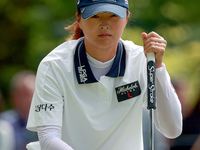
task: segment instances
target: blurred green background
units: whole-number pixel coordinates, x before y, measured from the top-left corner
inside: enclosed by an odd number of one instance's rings
[[[9,109],[9,83],[12,76],[17,72],[24,69],[33,70],[36,72],[38,66],[43,57],[60,44],[65,41],[70,34],[63,28],[75,22],[76,4],[76,0],[0,0],[0,86],[6,100],[6,105],[5,109]],[[124,39],[132,40],[136,44],[142,45],[141,33],[144,31],[147,32],[154,31],[158,33],[166,39],[168,43],[164,60],[168,71],[173,79],[183,80],[187,82],[188,89],[187,94],[187,98],[192,106],[196,103],[197,96],[199,92],[200,80],[200,18],[199,20],[200,12],[199,8],[200,4],[200,1],[190,0],[192,1],[180,0],[130,0],[130,7],[131,17],[122,37]]]

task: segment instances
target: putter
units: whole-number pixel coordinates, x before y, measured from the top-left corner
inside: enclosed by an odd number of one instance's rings
[[[156,95],[155,78],[155,73],[156,69],[155,64],[155,57],[154,52],[149,52],[151,53],[147,54],[147,91],[148,93],[147,98],[148,96],[147,101],[147,109],[149,110],[150,120],[150,150],[154,150],[154,109],[156,109]]]

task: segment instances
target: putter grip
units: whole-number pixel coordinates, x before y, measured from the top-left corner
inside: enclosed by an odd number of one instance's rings
[[[156,93],[155,78],[155,73],[156,69],[155,64],[155,57],[154,52],[151,52],[147,54],[147,93],[148,91],[147,96],[147,109],[156,109]]]

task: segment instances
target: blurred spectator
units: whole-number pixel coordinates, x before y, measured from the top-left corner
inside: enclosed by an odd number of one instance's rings
[[[0,150],[13,150],[15,145],[14,144],[14,132],[12,127],[9,123],[5,121],[0,119]]]
[[[173,141],[172,145],[171,150],[200,150],[200,92],[199,92],[197,104],[196,105],[192,112],[191,111],[190,115],[186,117],[183,121],[183,130],[181,136],[180,136]]]
[[[1,90],[0,91],[0,112],[2,112],[4,108],[4,101],[3,96]]]
[[[14,146],[14,138],[13,134],[14,135],[12,126],[8,123],[5,121],[0,119],[0,150],[13,150]],[[2,105],[3,107],[2,103],[3,105],[3,97],[1,91],[0,92],[0,107],[3,108]],[[1,108],[0,110],[2,110]]]
[[[174,79],[173,78],[172,83],[177,94],[179,98],[182,108],[183,119],[184,118],[186,118],[191,112],[191,105],[189,103],[188,98],[187,100],[188,94],[188,87],[187,80],[183,77],[182,77],[178,79]]]
[[[31,103],[34,90],[35,82],[35,74],[31,71],[24,71],[20,72],[15,75],[14,76],[11,81],[11,90],[10,92],[11,100],[14,109],[3,112],[0,116],[0,118],[6,121],[12,125],[14,132],[15,145],[15,149],[13,150],[26,150],[26,144],[30,142],[38,140],[37,134],[33,132],[28,131],[26,128],[30,105]]]

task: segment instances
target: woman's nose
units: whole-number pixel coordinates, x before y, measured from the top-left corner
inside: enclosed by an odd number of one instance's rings
[[[105,29],[103,30],[108,29],[111,27],[107,24],[103,25],[100,25],[100,29]]]

